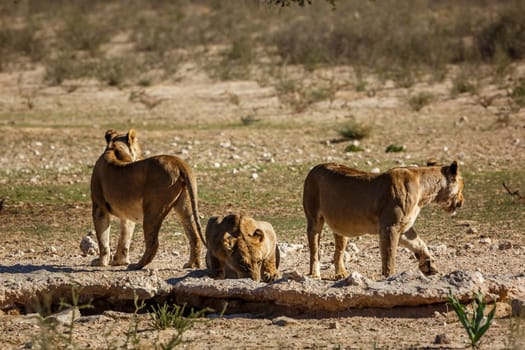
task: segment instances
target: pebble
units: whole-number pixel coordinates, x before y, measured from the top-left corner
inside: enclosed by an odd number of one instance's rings
[[[451,342],[447,335],[445,334],[439,334],[435,336],[434,344],[450,344]]]
[[[477,234],[478,232],[478,230],[477,229],[473,227],[469,227],[466,232],[468,233],[466,234]]]
[[[329,325],[329,329],[340,329],[340,323],[337,321],[333,322],[330,322]]]
[[[498,246],[499,250],[508,250],[513,248],[513,246],[511,242],[509,241],[503,241],[505,242],[500,242]]]
[[[287,326],[291,325],[298,324],[298,321],[292,318],[284,316],[282,316],[272,319],[272,324],[280,326]]]
[[[347,245],[346,249],[348,252],[359,253],[360,250],[359,249],[355,243],[351,242]]]
[[[486,245],[491,244],[491,239],[487,237],[483,238],[481,238],[479,242],[480,244],[484,244]]]
[[[251,176],[251,177],[253,180],[257,180],[259,177],[260,176],[256,173],[252,173]]]

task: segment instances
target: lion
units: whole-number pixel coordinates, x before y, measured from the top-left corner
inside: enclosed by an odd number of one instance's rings
[[[209,219],[206,229],[207,252],[206,261],[210,277],[218,279],[223,279],[227,277],[251,278],[257,282],[261,280],[268,282],[273,281],[279,277],[278,270],[280,258],[276,234],[271,224],[263,221],[257,221],[250,217],[231,214],[224,217],[213,216]]]
[[[380,174],[376,174],[365,172],[334,163],[320,164],[311,169],[304,181],[303,206],[307,222],[307,233],[310,252],[310,276],[320,279],[319,244],[322,229],[325,221],[332,230],[335,238],[335,247],[334,260],[336,279],[341,279],[348,275],[344,265],[344,251],[349,237],[359,236],[365,233],[378,234],[382,264],[382,274],[387,277],[395,272],[395,260],[398,243],[406,247],[416,255],[420,270],[426,274],[437,274],[435,262],[426,245],[416,233],[413,225],[421,209],[431,203],[437,203],[447,212],[453,214],[463,205],[464,199],[462,192],[464,184],[457,161],[447,166],[434,165],[422,167],[404,167],[394,168]]]
[[[142,221],[145,241],[145,252],[137,264],[131,264],[128,269],[140,269],[152,261],[159,247],[158,237],[160,228],[165,217],[173,209],[181,222],[190,244],[190,257],[184,268],[201,267],[200,259],[202,232],[198,212],[196,179],[189,165],[175,156],[161,155],[143,159],[141,149],[134,129],[130,129],[127,134],[120,134],[111,129],[105,132],[106,148],[95,164],[91,179],[92,216],[99,248],[99,257],[91,263],[96,266],[107,266],[110,262],[110,215],[120,218],[120,235],[115,253],[111,262],[112,265],[126,265],[130,264],[128,254],[135,224]]]

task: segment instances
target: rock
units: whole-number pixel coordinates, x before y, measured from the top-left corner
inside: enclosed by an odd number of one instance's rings
[[[362,286],[362,287],[366,286],[366,279],[359,273],[360,272],[354,271],[346,278],[345,282],[347,286]]]
[[[372,169],[371,170],[370,172],[375,174],[379,174],[380,173],[380,169],[376,167]]]
[[[474,245],[470,243],[466,243],[466,245],[465,243],[463,247],[465,250],[469,250],[474,248]]]
[[[49,316],[45,319],[55,322],[67,325],[69,325],[77,320],[81,317],[80,310],[76,307],[72,307],[74,308],[69,308],[62,311]]]
[[[445,334],[439,334],[435,336],[434,344],[450,344],[451,342],[447,335]]]
[[[259,177],[260,176],[256,173],[252,173],[251,176],[251,177],[253,180],[257,180]]]
[[[285,243],[278,243],[278,247],[281,257],[284,257],[291,253],[294,253],[300,251],[305,246],[301,244],[297,244],[289,243],[283,242]]]
[[[93,238],[94,238],[94,232],[90,231],[88,234],[83,237],[82,238],[80,244],[80,249],[82,252],[83,256],[93,255],[97,254],[98,250],[98,248],[97,244]]]
[[[280,326],[287,326],[291,325],[298,324],[298,321],[292,318],[284,316],[282,316],[272,319],[272,324]]]
[[[500,242],[498,246],[499,250],[508,250],[513,248],[513,246],[511,242],[509,241],[503,241],[505,242]]]
[[[478,230],[477,229],[473,227],[469,227],[466,232],[468,233],[466,234],[477,234],[478,232]]]
[[[282,277],[285,280],[290,280],[298,282],[304,281],[305,279],[305,277],[300,274],[296,271],[292,271],[290,272],[285,272]]]
[[[330,322],[329,325],[329,329],[340,329],[340,323],[337,321],[333,322]]]
[[[514,317],[525,317],[525,300],[516,298],[511,300],[511,315]]]
[[[360,250],[359,249],[355,243],[351,242],[347,245],[346,249],[348,252],[359,253]]]
[[[491,244],[491,239],[487,237],[483,238],[481,238],[479,242],[481,244],[487,245]]]

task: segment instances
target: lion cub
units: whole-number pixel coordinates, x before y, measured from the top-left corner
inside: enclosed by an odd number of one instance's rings
[[[221,279],[228,277],[244,278],[249,277],[256,281],[262,280],[269,283],[279,277],[278,270],[280,258],[275,231],[270,223],[262,221],[257,221],[250,217],[231,214],[224,217],[211,217],[207,223],[206,232],[207,249],[206,262],[211,277]]]
[[[116,252],[111,263],[116,266],[129,264],[128,254],[135,223],[142,221],[145,241],[145,252],[138,263],[129,266],[130,269],[139,269],[151,262],[159,247],[158,237],[160,228],[165,217],[173,209],[182,223],[190,244],[190,257],[184,267],[200,267],[199,255],[200,256],[202,233],[198,213],[196,180],[189,166],[182,160],[173,156],[163,155],[142,159],[142,153],[136,137],[136,130],[130,129],[127,134],[120,134],[110,129],[105,132],[107,147],[94,166],[91,183],[92,215],[99,247],[100,257],[93,261],[92,265],[105,266],[110,262],[110,215],[120,218],[120,234]]]

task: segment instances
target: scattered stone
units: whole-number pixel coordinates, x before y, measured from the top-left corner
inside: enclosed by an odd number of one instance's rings
[[[366,285],[366,281],[364,277],[358,272],[356,271],[354,271],[346,278],[345,283],[348,286],[364,286]]]
[[[518,299],[514,299],[512,300],[511,301],[511,315],[514,317],[525,317],[525,300]]]
[[[477,234],[478,232],[478,230],[477,229],[473,227],[469,227],[466,232],[468,233],[466,234]]]
[[[81,315],[79,309],[75,307],[73,308],[69,308],[62,311],[49,316],[45,319],[52,321],[63,324],[68,325],[70,325],[72,321],[74,322],[79,319]]]
[[[346,248],[346,249],[348,252],[359,253],[360,250],[359,249],[355,243],[351,242],[350,244],[349,242]]]
[[[487,237],[483,238],[481,238],[479,242],[481,244],[487,245],[491,244],[491,239]]]
[[[298,321],[292,318],[284,316],[282,316],[272,319],[272,324],[280,326],[287,326],[291,325],[298,324]]]
[[[297,244],[289,243],[283,242],[285,243],[278,243],[278,247],[281,257],[284,257],[291,253],[294,253],[300,251],[305,246],[302,244]]]
[[[511,242],[509,241],[503,241],[505,242],[500,242],[498,246],[499,250],[508,250],[513,248],[513,246]]]
[[[253,173],[252,172],[251,177],[253,180],[257,180],[259,176],[257,173]]]
[[[305,280],[304,276],[303,276],[296,271],[290,271],[292,272],[287,272],[283,273],[283,279],[288,280],[292,280],[297,282],[301,282]]]
[[[470,243],[465,243],[467,244],[464,244],[463,248],[467,250],[473,249],[474,247],[474,245]]]
[[[435,336],[434,344],[450,344],[451,342],[447,335],[445,334],[439,334]]]
[[[340,329],[340,323],[337,321],[333,322],[330,322],[329,325],[329,329],[336,329],[336,330]]]
[[[98,248],[97,244],[93,238],[94,238],[94,232],[90,231],[88,234],[83,237],[82,238],[80,244],[80,249],[82,252],[83,256],[93,255],[97,254]]]
[[[429,246],[429,248],[434,254],[439,255],[444,255],[447,253],[448,249],[446,245],[445,244],[441,244],[439,245]]]
[[[379,174],[380,173],[380,169],[376,167],[372,169],[371,170],[370,172],[375,174]]]

